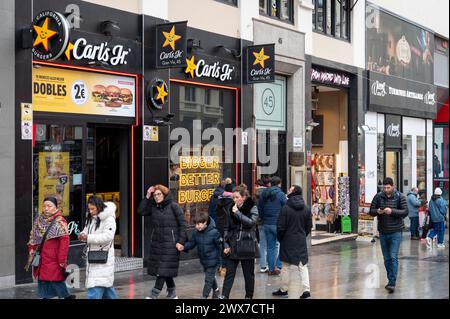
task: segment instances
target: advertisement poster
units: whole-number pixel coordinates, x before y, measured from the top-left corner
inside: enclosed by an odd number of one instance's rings
[[[56,198],[60,204],[61,212],[63,216],[69,216],[70,210],[70,165],[69,152],[39,152],[39,212],[42,212],[42,204],[45,197],[52,196]]]
[[[134,78],[107,74],[84,72],[44,67],[33,68],[33,105],[35,111],[68,113],[128,117],[135,117],[136,93],[136,84]]]

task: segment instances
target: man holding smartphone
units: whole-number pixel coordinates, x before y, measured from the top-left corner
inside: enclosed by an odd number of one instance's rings
[[[398,254],[402,237],[402,231],[404,227],[403,219],[408,215],[408,209],[406,197],[394,188],[393,178],[388,177],[383,180],[383,191],[379,192],[373,199],[371,205],[369,214],[374,217],[378,217],[378,226],[380,234],[380,242],[384,260],[385,267],[387,272],[388,282],[385,288],[389,293],[393,293],[395,289],[398,270]]]

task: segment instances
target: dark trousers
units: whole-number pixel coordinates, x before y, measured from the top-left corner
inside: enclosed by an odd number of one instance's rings
[[[255,261],[254,259],[242,260],[234,260],[227,258],[226,261],[226,274],[224,280],[222,294],[224,297],[228,299],[233,285],[236,272],[239,262],[241,262],[245,283],[245,289],[246,291],[245,298],[253,298],[254,289],[255,283],[255,278],[254,269]]]
[[[419,237],[419,217],[409,217],[410,221],[410,229],[411,237]]]
[[[157,276],[156,282],[154,287],[159,290],[162,290],[164,285],[165,282],[166,284],[168,289],[173,288],[175,288],[175,283],[173,277],[165,277]]]
[[[213,291],[217,290],[218,286],[215,275],[217,270],[217,267],[210,267],[204,269],[205,275],[205,281],[203,290],[203,294],[202,296],[207,299],[209,295],[212,288]]]

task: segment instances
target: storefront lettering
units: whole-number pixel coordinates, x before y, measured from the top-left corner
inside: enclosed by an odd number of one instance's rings
[[[202,59],[198,61],[197,66],[195,73],[197,77],[210,77],[218,79],[221,81],[229,81],[233,79],[232,74],[235,69],[230,64],[226,64],[220,65],[220,62],[216,62],[211,65],[206,64],[205,60]]]
[[[80,234],[79,225],[74,221],[72,221],[68,223],[68,229],[69,235],[72,235],[72,233],[76,235],[78,235]]]
[[[190,174],[181,174],[180,176],[179,185],[180,187],[189,186],[210,185],[216,185],[220,184],[220,174],[218,173],[192,173]]]
[[[178,194],[178,204],[195,203],[208,202],[213,194],[214,193],[214,189],[203,189],[199,190],[187,190],[179,191]]]
[[[372,85],[372,90],[371,90],[373,95],[378,96],[384,97],[387,94],[386,89],[386,83],[384,82],[382,83],[378,81],[375,81]]]
[[[35,82],[34,84],[33,82],[33,93],[36,94],[51,96],[66,96],[67,94],[66,85],[59,84],[43,83],[39,83]]]
[[[79,38],[75,42],[73,50],[73,57],[78,60],[85,59],[92,60],[96,60],[106,62],[114,66],[119,65],[127,64],[126,56],[130,53],[131,49],[126,50],[123,45],[116,45],[113,47],[108,47],[108,42],[103,42],[99,45],[87,44],[87,40],[83,38]]]
[[[387,133],[390,137],[399,137],[400,135],[400,124],[394,125],[396,124],[391,123],[388,128]]]
[[[257,69],[252,69],[250,73],[251,76],[266,76],[271,75],[272,71],[272,69],[270,68],[264,68],[266,69],[255,70]]]
[[[316,69],[312,69],[311,78],[312,81],[315,81],[323,83],[330,84],[348,86],[350,83],[350,78],[344,74],[340,74],[315,70]]]
[[[176,59],[182,58],[183,54],[183,51],[179,50],[175,51],[165,52],[161,52],[160,56],[160,60],[163,61],[163,60]]]

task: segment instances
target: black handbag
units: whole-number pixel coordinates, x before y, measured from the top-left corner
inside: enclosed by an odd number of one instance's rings
[[[88,254],[88,263],[93,264],[106,264],[108,260],[108,257],[109,249],[107,250],[89,251]]]
[[[236,245],[236,256],[239,258],[255,258],[255,257],[257,250],[257,243],[255,239],[252,235],[251,232],[245,231],[244,232],[241,227],[238,239],[237,238]]]

